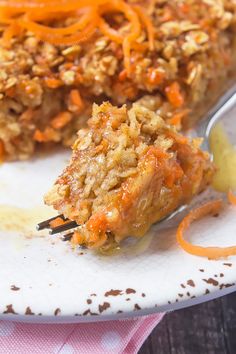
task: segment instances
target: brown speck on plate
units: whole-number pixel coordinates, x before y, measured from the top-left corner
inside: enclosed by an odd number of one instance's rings
[[[137,304],[134,305],[134,310],[141,310],[141,307]]]
[[[115,290],[112,289],[110,290],[105,293],[105,297],[111,296],[115,296],[122,295],[122,290],[117,290],[119,289]]]
[[[225,283],[227,284],[222,283],[219,288],[220,288],[220,290],[224,288],[228,288],[235,285],[235,283]]]
[[[126,290],[126,294],[132,294],[133,292],[133,294],[137,292],[135,290],[131,288],[127,288]]]
[[[91,312],[90,309],[88,309],[84,311],[82,315],[86,316],[89,315],[95,316],[99,314],[97,313]]]
[[[12,291],[19,291],[20,289],[20,288],[14,285],[12,285],[11,288]]]
[[[7,305],[6,306],[6,310],[2,313],[5,314],[17,314],[14,310],[13,305],[11,304]]]
[[[101,305],[99,305],[98,309],[99,307],[99,312],[101,313],[105,311],[106,309],[110,308],[110,303],[106,302],[105,302]]]
[[[54,315],[57,316],[61,314],[61,310],[62,309],[58,308],[54,311]]]
[[[28,306],[25,311],[25,315],[35,315],[35,312],[34,314],[29,306]]]
[[[90,299],[88,299],[86,300],[87,304],[91,304],[92,302],[92,300]]]
[[[212,284],[214,286],[218,286],[219,282],[212,278],[207,278],[209,279],[201,279],[208,284]]]
[[[195,284],[193,280],[191,279],[187,281],[187,284],[192,287],[195,287]]]

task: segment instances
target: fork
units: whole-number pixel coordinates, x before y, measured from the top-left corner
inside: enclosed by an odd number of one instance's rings
[[[202,149],[209,152],[212,160],[214,158],[210,150],[209,139],[210,135],[213,128],[219,121],[224,121],[224,125],[227,126],[227,120],[231,120],[233,116],[229,113],[234,113],[236,117],[236,85],[234,85],[225,93],[209,111],[206,119],[202,120],[199,125],[195,129],[190,132],[190,137],[203,137]],[[46,229],[49,229],[49,234],[52,235],[64,232],[65,231],[72,230],[78,226],[76,222],[64,217],[65,215],[61,214],[41,222],[35,227],[38,231]],[[173,218],[176,214],[180,214],[185,209],[187,205],[183,205],[159,222],[169,220]],[[62,240],[65,241],[69,241],[73,235],[73,231],[63,235]],[[53,225],[58,218],[59,225],[53,226]]]

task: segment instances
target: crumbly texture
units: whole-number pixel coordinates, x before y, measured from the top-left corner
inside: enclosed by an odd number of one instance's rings
[[[131,52],[131,74],[129,78],[124,69],[122,45],[111,42],[98,31],[90,41],[74,46],[56,46],[38,41],[32,33],[26,32],[12,39],[8,49],[0,42],[0,147],[1,159],[10,160],[28,158],[39,144],[59,143],[68,146],[75,140],[75,132],[85,124],[90,114],[93,102],[99,103],[108,99],[115,105],[137,101],[160,114],[164,119],[170,121],[173,117],[176,125],[180,128],[176,114],[182,115],[184,125],[192,124],[221,91],[224,85],[229,79],[235,66],[235,36],[236,4],[234,0],[171,0],[148,1],[134,1],[145,8],[155,25],[155,51]],[[78,90],[83,104],[75,104],[71,98],[71,90]],[[120,32],[125,31],[127,23],[120,14],[113,19],[119,23]],[[66,113],[67,117],[63,124],[54,125],[55,120],[60,112]],[[147,39],[144,32],[137,41],[141,43]],[[0,38],[2,30],[0,26]]]
[[[79,226],[74,233],[72,243],[98,248],[114,241],[119,242],[127,236],[142,237],[151,225],[169,214],[179,206],[189,201],[210,183],[213,173],[213,167],[209,161],[208,155],[199,149],[199,139],[192,141],[181,135],[173,128],[165,123],[163,119],[152,111],[137,104],[128,110],[126,106],[119,108],[113,106],[109,103],[104,103],[100,106],[94,105],[92,118],[88,122],[88,128],[82,129],[78,132],[78,138],[74,144],[71,161],[45,198],[46,204],[51,205],[66,217],[77,222]]]

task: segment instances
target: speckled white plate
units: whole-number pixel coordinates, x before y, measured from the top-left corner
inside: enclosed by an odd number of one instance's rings
[[[70,243],[62,242],[59,236],[48,236],[46,231],[39,233],[35,231],[35,226],[38,222],[55,215],[54,211],[43,205],[43,196],[67,162],[69,152],[59,151],[48,156],[37,158],[28,162],[20,162],[0,165],[0,318],[22,321],[39,322],[77,322],[119,318],[176,309],[208,300],[223,295],[236,289],[236,257],[215,261],[189,255],[177,246],[175,235],[176,226],[179,220],[179,215],[154,226],[148,234],[137,243],[129,240],[118,254],[111,256],[103,256],[82,249],[72,250]],[[200,221],[191,226],[191,238],[196,243],[203,245],[215,245],[224,246],[236,244],[236,208],[228,205],[218,218],[210,217]],[[194,205],[212,196],[208,192],[194,200]]]

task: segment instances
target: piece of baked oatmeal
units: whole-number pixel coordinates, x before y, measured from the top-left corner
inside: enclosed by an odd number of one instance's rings
[[[79,130],[78,138],[74,144],[72,157],[69,164],[45,197],[46,204],[51,205],[68,219],[75,220],[78,224],[72,238],[72,243],[96,248],[113,241],[119,242],[127,236],[142,237],[152,224],[165,217],[181,205],[187,203],[208,185],[211,180],[214,169],[207,154],[199,149],[199,139],[191,141],[187,138],[177,133],[176,129],[166,124],[162,118],[153,112],[135,103],[129,110],[126,106],[119,108],[113,106],[109,103],[104,103],[100,106],[94,104],[92,117],[88,122],[88,128]]]

